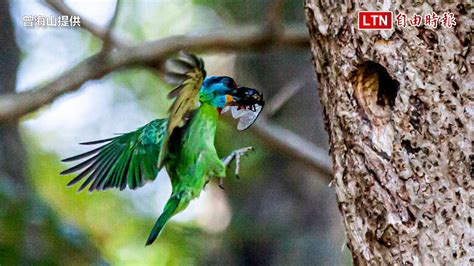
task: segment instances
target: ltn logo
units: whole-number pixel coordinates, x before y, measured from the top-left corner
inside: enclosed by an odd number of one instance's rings
[[[392,16],[392,11],[358,11],[358,28],[368,30],[388,30],[392,29],[393,25]]]

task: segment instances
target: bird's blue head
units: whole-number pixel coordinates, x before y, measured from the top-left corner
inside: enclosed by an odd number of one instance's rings
[[[224,108],[226,105],[234,103],[236,99],[232,94],[235,94],[238,88],[236,82],[232,78],[225,76],[213,76],[205,79],[199,93],[200,99],[201,102],[209,104],[217,108]]]

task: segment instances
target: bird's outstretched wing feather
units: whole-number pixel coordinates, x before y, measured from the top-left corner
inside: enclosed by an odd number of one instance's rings
[[[80,143],[84,145],[91,145],[102,144],[101,146],[90,151],[71,157],[64,159],[63,162],[78,161],[76,160],[87,159],[82,162],[60,173],[63,175],[79,172],[77,176],[68,183],[69,187],[85,179],[78,191],[80,191],[89,186],[89,191],[100,190],[104,190],[110,188],[120,188],[121,191],[127,187],[134,189],[143,186],[147,180],[154,180],[161,167],[157,167],[157,163],[167,126],[167,119],[157,119],[140,128],[135,131],[123,134],[112,138],[102,140]]]
[[[166,67],[167,72],[165,78],[171,83],[179,84],[168,94],[168,98],[176,98],[169,110],[169,119],[167,129],[161,150],[158,162],[158,167],[162,167],[166,153],[168,141],[175,128],[183,127],[194,111],[200,106],[199,97],[199,92],[206,75],[202,59],[192,54],[181,51],[178,58],[167,60]]]

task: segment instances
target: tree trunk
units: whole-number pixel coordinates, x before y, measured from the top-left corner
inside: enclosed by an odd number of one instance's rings
[[[347,244],[353,255],[354,264],[403,265],[467,265],[474,262],[472,223],[473,197],[473,168],[474,92],[472,37],[472,5],[467,3],[442,3],[448,1],[406,1],[402,4],[384,0],[382,4],[363,4],[346,1],[344,5],[329,1],[306,0],[305,10],[319,86],[319,92],[324,111],[326,128],[329,132],[334,171],[334,185],[346,231]],[[457,25],[452,28],[422,26],[366,31],[357,29],[357,11],[391,10],[395,16],[402,12],[410,18],[413,14],[424,15],[434,12],[441,16],[444,11],[453,11]]]
[[[66,262],[74,264],[96,263],[101,262],[97,251],[76,228],[58,220],[57,214],[48,207],[37,195],[29,185],[27,173],[28,157],[20,134],[18,121],[0,123],[0,265],[20,265],[41,264],[48,265],[56,263],[62,264]],[[0,0],[0,61],[0,95],[16,92],[17,72],[20,62],[20,51],[16,42],[13,20],[10,14],[9,0]]]

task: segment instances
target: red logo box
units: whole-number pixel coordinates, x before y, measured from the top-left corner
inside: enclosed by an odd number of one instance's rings
[[[393,15],[391,11],[358,11],[358,28],[364,30],[389,30],[393,28]]]

